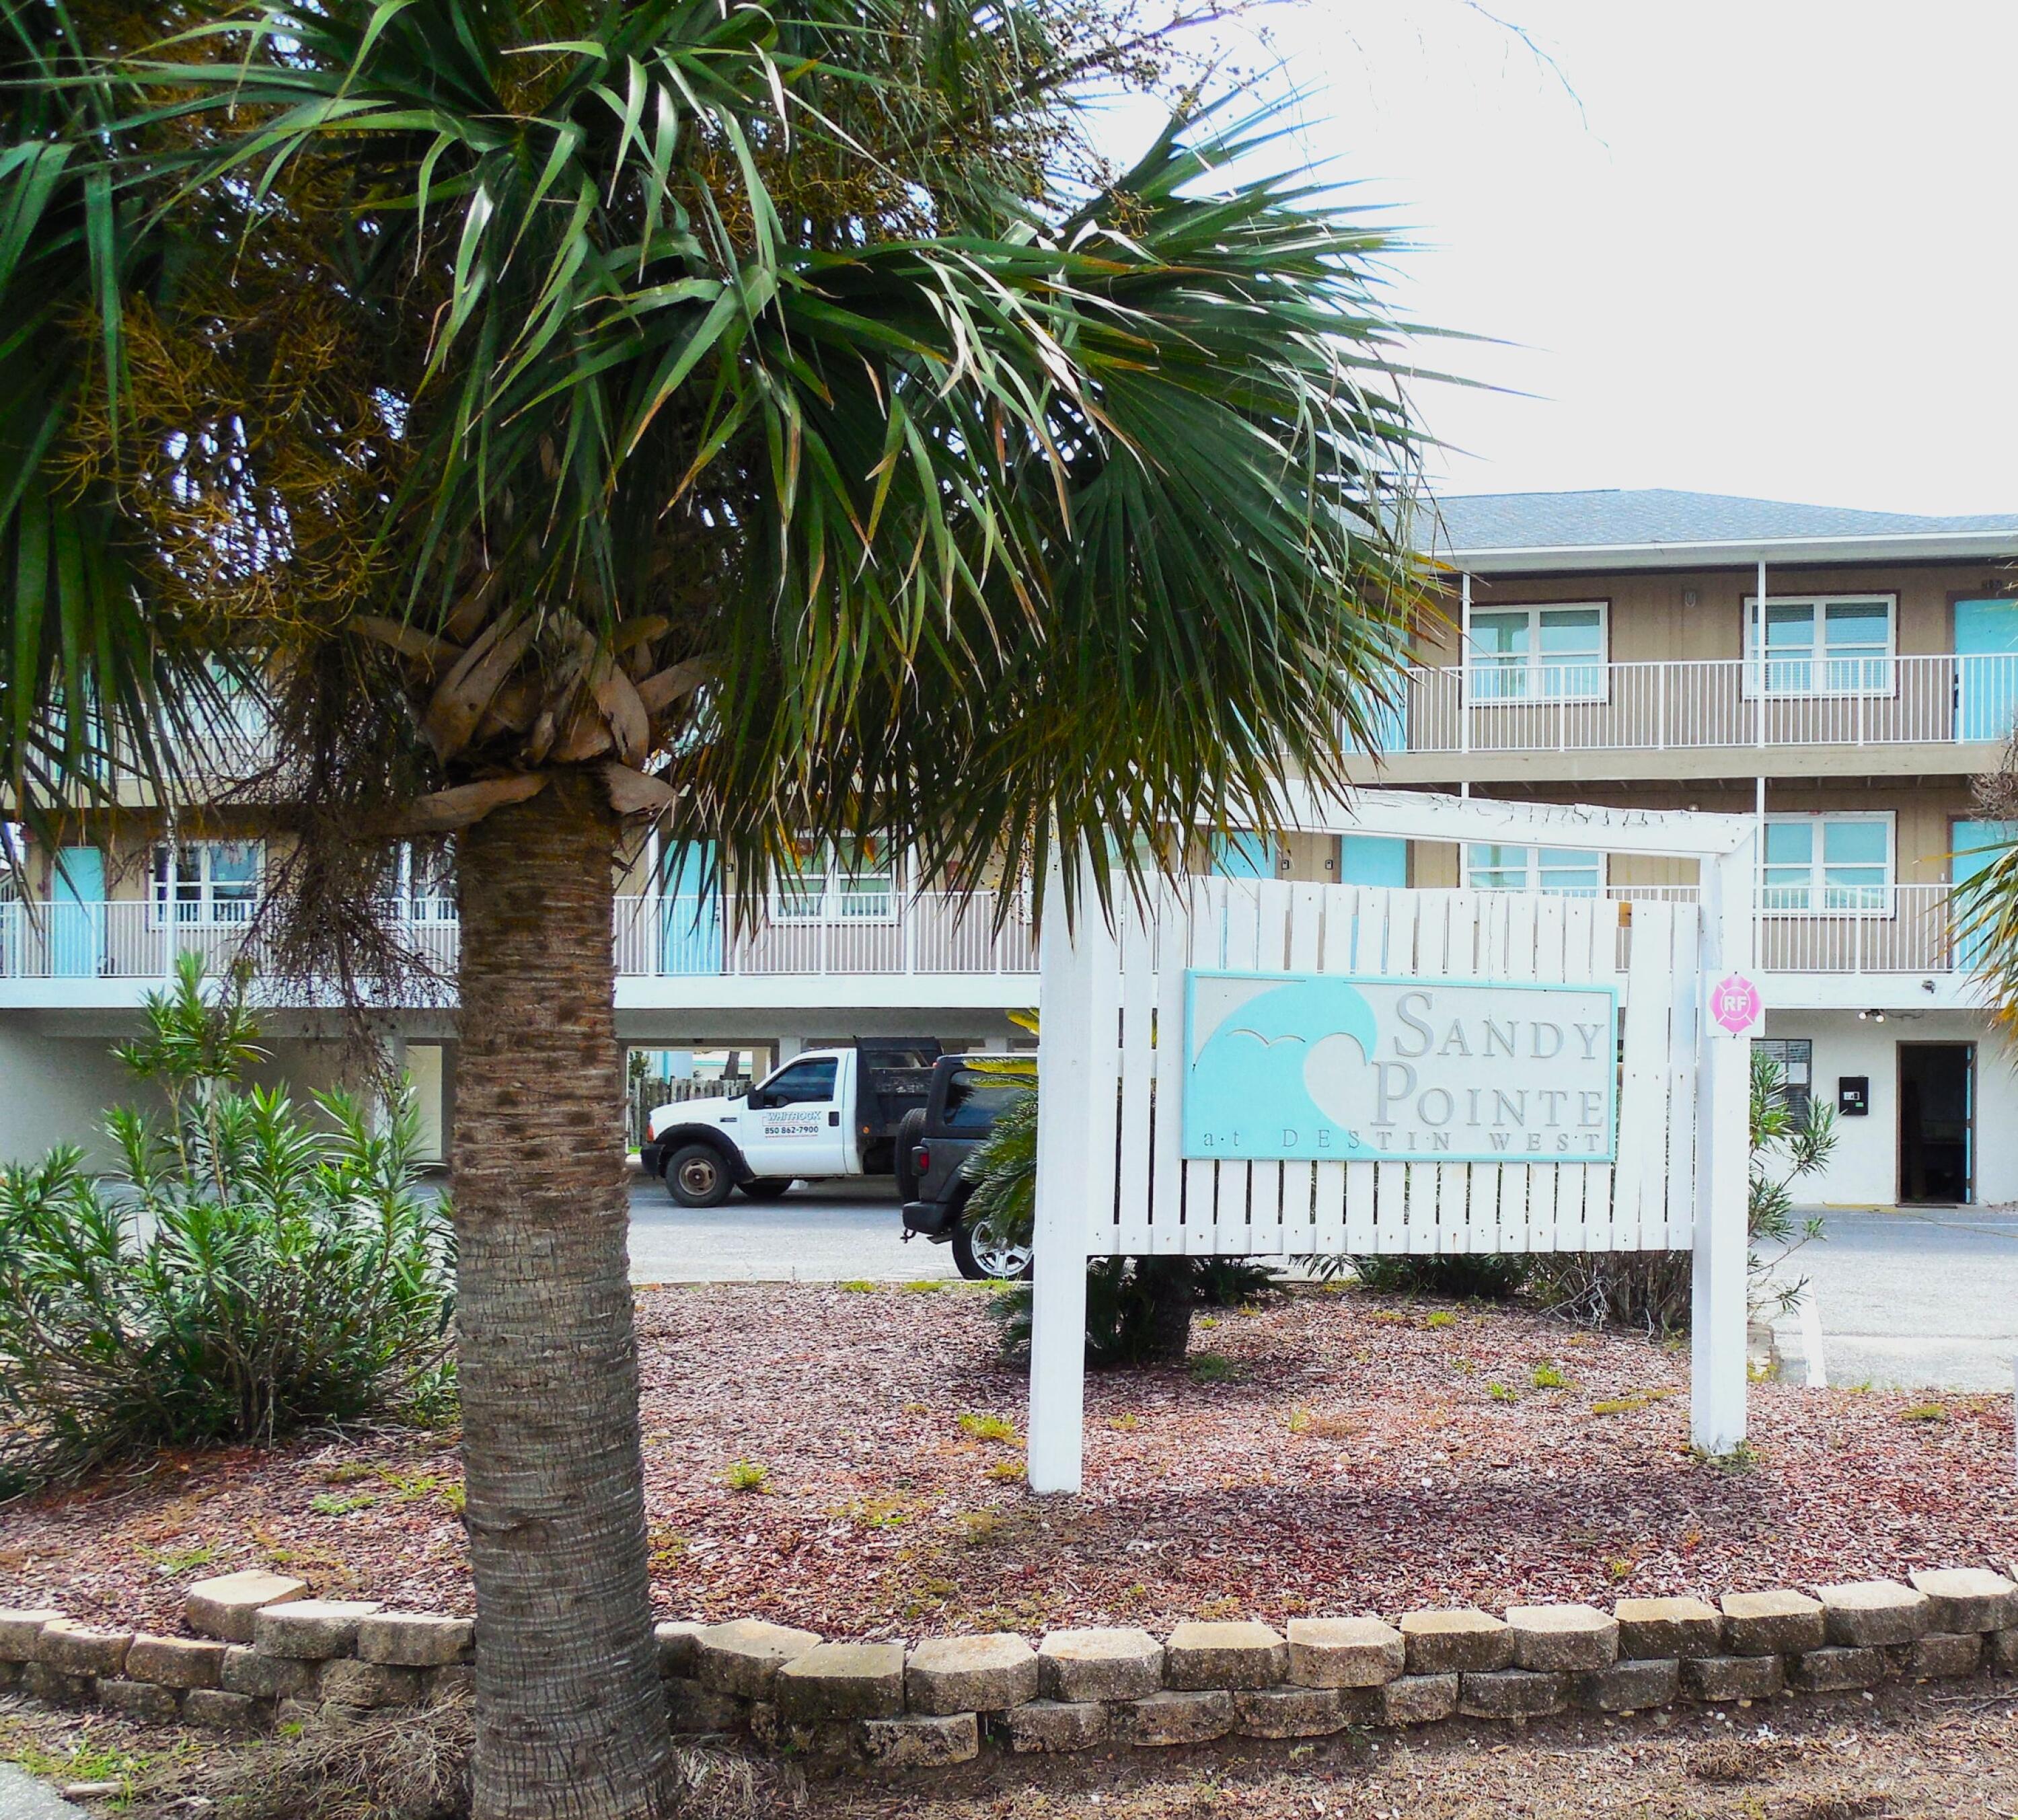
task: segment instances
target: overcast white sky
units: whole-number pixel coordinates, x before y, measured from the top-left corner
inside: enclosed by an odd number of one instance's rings
[[[1287,67],[1308,87],[1307,146],[1386,203],[1422,246],[1401,262],[1405,298],[1423,319],[1520,344],[1458,352],[1466,371],[1533,397],[1428,395],[1431,427],[1459,450],[1443,463],[1449,491],[1662,486],[1926,513],[2018,511],[2018,9],[2013,0],[1485,0],[1553,59],[1553,68],[1466,0],[1314,0],[1270,16]]]

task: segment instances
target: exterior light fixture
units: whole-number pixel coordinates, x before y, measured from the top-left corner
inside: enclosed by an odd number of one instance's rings
[[[1869,1021],[1882,1024],[1886,1020],[1886,1013],[1882,1009],[1875,1008],[1859,1012],[1858,1016],[1860,1021]]]

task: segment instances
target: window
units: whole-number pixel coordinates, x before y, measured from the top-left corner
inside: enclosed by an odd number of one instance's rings
[[[1746,658],[1743,684],[1747,696],[1793,695],[1892,695],[1896,689],[1893,664],[1894,598],[1890,596],[1767,598],[1762,621],[1758,597],[1746,599]]]
[[[411,843],[403,843],[385,888],[389,907],[395,915],[411,923],[456,921],[458,913],[454,883],[453,853],[447,844],[416,851]]]
[[[179,924],[234,924],[250,922],[258,897],[263,854],[260,843],[207,840],[156,848],[154,858],[152,899],[157,923],[167,922],[172,902],[173,920]]]
[[[1602,602],[1525,607],[1471,612],[1466,673],[1470,699],[1475,702],[1603,700],[1605,696],[1605,606]]]
[[[1603,855],[1593,851],[1473,843],[1465,848],[1466,880],[1471,889],[1528,891],[1558,895],[1597,896],[1604,885]]]
[[[1813,1040],[1797,1038],[1753,1038],[1752,1053],[1771,1060],[1780,1068],[1786,1106],[1796,1128],[1806,1130],[1810,1122],[1813,1080]]]
[[[1802,815],[1768,817],[1765,828],[1762,908],[1769,913],[1886,913],[1890,908],[1893,825],[1890,815]]]
[[[794,858],[789,869],[781,869],[772,894],[772,916],[777,921],[891,921],[896,915],[895,854],[880,841],[844,847],[807,843]]]
[[[791,1063],[769,1078],[761,1090],[768,1104],[772,1107],[826,1102],[833,1099],[837,1065],[836,1059],[830,1058]]]
[[[968,1067],[956,1070],[948,1083],[941,1123],[944,1130],[985,1133],[993,1129],[996,1120],[1016,1103],[1030,1089],[1027,1080],[986,1073]]]

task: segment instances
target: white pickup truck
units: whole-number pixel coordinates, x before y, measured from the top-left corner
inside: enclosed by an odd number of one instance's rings
[[[662,1177],[674,1201],[689,1207],[718,1206],[736,1187],[753,1201],[781,1197],[794,1180],[898,1174],[899,1138],[908,1114],[920,1124],[941,1045],[934,1040],[864,1039],[842,1047],[806,1050],[786,1062],[743,1095],[672,1102],[652,1110],[640,1158],[646,1171]]]

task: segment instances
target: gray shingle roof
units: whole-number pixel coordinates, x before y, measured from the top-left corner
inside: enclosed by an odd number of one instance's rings
[[[2018,540],[2018,513],[1969,516],[1928,516],[1817,506],[1665,489],[1449,496],[1438,500],[1445,528],[1441,540],[1452,555],[1474,551],[1764,543],[1835,539],[1937,537],[1958,533],[2007,532]]]

